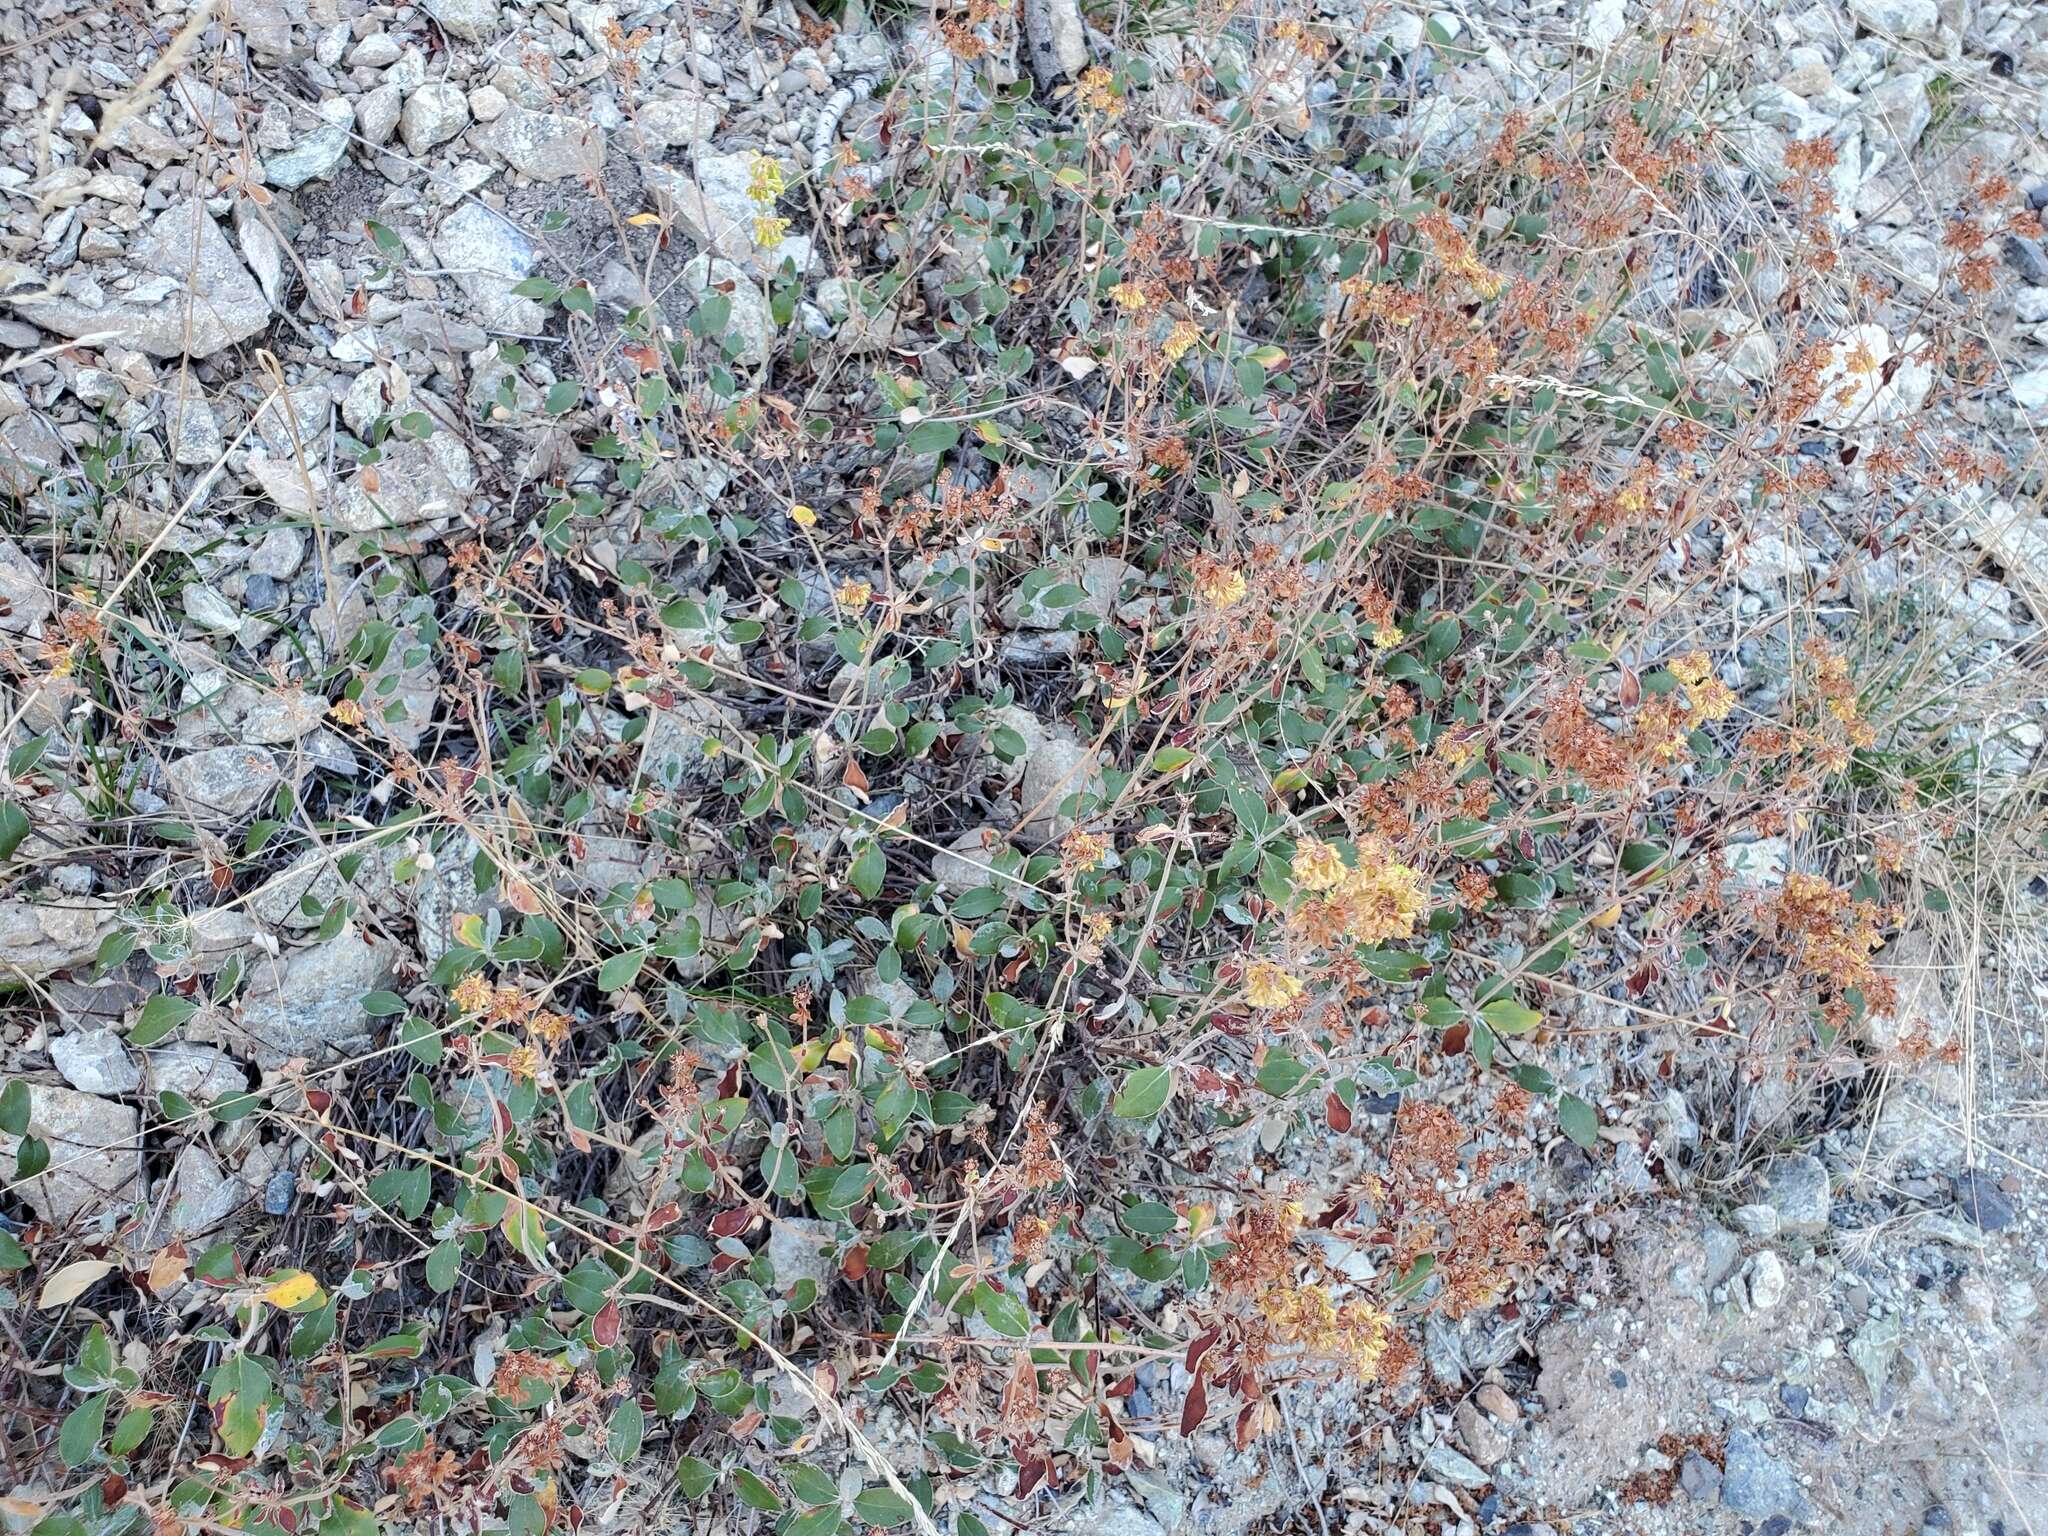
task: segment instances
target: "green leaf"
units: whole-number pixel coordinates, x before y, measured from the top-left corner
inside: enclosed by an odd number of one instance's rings
[[[1142,1120],[1154,1118],[1162,1111],[1171,1098],[1175,1085],[1174,1070],[1168,1066],[1151,1066],[1137,1069],[1128,1074],[1112,1103],[1112,1113],[1125,1118]]]
[[[24,1079],[12,1078],[0,1090],[0,1133],[18,1137],[27,1134],[30,1119],[30,1097],[28,1084]]]
[[[957,445],[961,436],[959,424],[948,421],[922,421],[913,427],[907,437],[907,447],[913,455],[924,455],[948,452]]]
[[[154,1424],[154,1411],[142,1405],[128,1410],[117,1422],[109,1443],[109,1454],[116,1456],[127,1456],[136,1450],[148,1436]]]
[[[1558,1115],[1560,1126],[1573,1141],[1585,1148],[1592,1148],[1598,1141],[1599,1119],[1597,1110],[1591,1103],[1575,1095],[1567,1093],[1560,1096],[1558,1104]]]
[[[544,1220],[539,1210],[524,1200],[508,1201],[500,1227],[511,1246],[537,1268],[546,1268],[546,1232]]]
[[[271,1406],[272,1378],[263,1363],[239,1351],[215,1368],[209,1388],[209,1404],[215,1408],[221,1439],[231,1455],[243,1458],[252,1454],[263,1436]]]
[[[605,1306],[616,1277],[612,1271],[596,1258],[588,1257],[576,1264],[564,1277],[563,1300],[586,1316],[593,1316]]]
[[[887,871],[887,858],[879,842],[870,841],[854,859],[849,872],[849,879],[865,899],[872,900],[878,895]]]
[[[29,834],[31,825],[25,809],[17,802],[11,800],[0,805],[0,861],[10,858]]]
[[[576,406],[582,396],[582,386],[578,381],[562,380],[551,386],[545,398],[544,409],[551,417],[565,414]]]
[[[913,1515],[912,1506],[901,1495],[885,1487],[864,1489],[855,1499],[855,1509],[861,1518],[871,1524],[885,1526],[900,1524],[909,1521]]]
[[[614,1459],[623,1464],[632,1461],[639,1453],[644,1435],[645,1419],[636,1395],[630,1391],[621,1401],[610,1418],[608,1439],[611,1453]]]
[[[439,1242],[429,1254],[426,1265],[426,1278],[431,1288],[438,1294],[445,1294],[452,1290],[459,1276],[462,1253],[460,1244],[455,1238],[447,1238]]]
[[[786,1468],[791,1494],[800,1503],[806,1505],[836,1504],[839,1498],[837,1482],[819,1468],[803,1463],[797,1463]]]
[[[1541,1013],[1522,1004],[1514,999],[1504,997],[1485,1004],[1480,1011],[1482,1016],[1497,1034],[1505,1036],[1521,1035],[1536,1027],[1542,1020]]]
[[[12,1272],[27,1268],[31,1261],[24,1247],[12,1234],[0,1228],[0,1272]]]
[[[103,1392],[89,1397],[64,1418],[59,1435],[59,1453],[67,1467],[76,1468],[85,1465],[96,1453],[104,1428],[109,1396]]]
[[[631,984],[640,972],[648,954],[647,949],[637,949],[609,957],[601,965],[598,975],[598,984],[601,990],[608,993],[620,990]]]
[[[756,1474],[744,1468],[735,1468],[731,1474],[735,1493],[741,1502],[756,1510],[771,1514],[780,1512],[784,1507],[784,1502],[774,1488]]]
[[[717,1468],[698,1457],[686,1455],[679,1459],[675,1471],[677,1485],[684,1497],[693,1502],[702,1498],[715,1486],[718,1476]]]
[[[1009,1338],[1024,1338],[1030,1334],[1032,1323],[1029,1311],[1014,1293],[997,1290],[984,1281],[977,1289],[977,1310],[982,1319],[997,1333]]]

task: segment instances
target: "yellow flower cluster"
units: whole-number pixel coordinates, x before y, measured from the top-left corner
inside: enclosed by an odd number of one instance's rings
[[[1360,844],[1356,867],[1345,867],[1333,847],[1311,840],[1298,848],[1292,867],[1298,884],[1315,896],[1294,913],[1290,923],[1311,942],[1323,946],[1344,940],[1369,945],[1412,936],[1428,904],[1422,873],[1396,859],[1385,841],[1373,837]]]
[[[1304,991],[1303,983],[1276,963],[1260,959],[1248,966],[1245,978],[1245,998],[1252,1006],[1260,1008],[1282,1008],[1294,1002]]]
[[[1736,703],[1736,696],[1714,673],[1706,653],[1696,651],[1685,656],[1674,658],[1667,663],[1668,670],[1681,682],[1693,715],[1703,722],[1721,721],[1731,715]]]
[[[1340,1361],[1362,1380],[1375,1378],[1389,1338],[1386,1314],[1362,1301],[1352,1301],[1339,1308],[1320,1286],[1297,1284],[1276,1286],[1259,1296],[1259,1307],[1277,1338],[1318,1357]]]

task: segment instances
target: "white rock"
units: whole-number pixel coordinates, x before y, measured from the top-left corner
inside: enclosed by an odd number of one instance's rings
[[[1603,53],[1612,48],[1627,31],[1624,0],[1591,0],[1583,14],[1581,33],[1586,45]]]
[[[595,124],[570,116],[530,111],[516,106],[471,136],[471,143],[504,159],[513,169],[534,180],[551,181],[572,177],[592,177],[602,171],[605,148],[604,134]]]
[[[139,279],[124,291],[110,292],[92,277],[71,273],[47,296],[15,293],[6,300],[31,322],[69,338],[104,337],[157,357],[208,356],[255,335],[270,323],[271,305],[201,202],[188,197],[167,206],[129,253]]]
[[[705,254],[693,258],[682,268],[682,285],[700,304],[716,292],[729,300],[728,336],[739,342],[735,360],[745,367],[760,367],[768,360],[775,328],[769,303],[758,282],[737,264],[713,255]]]
[[[139,1116],[135,1109],[68,1088],[29,1083],[29,1133],[47,1145],[47,1170],[28,1181],[19,1192],[44,1220],[60,1225],[104,1212],[123,1215],[132,1196],[140,1165]],[[10,1182],[17,1177],[18,1137],[0,1134],[0,1170]]]
[[[1752,1256],[1741,1271],[1749,1306],[1753,1311],[1767,1311],[1773,1309],[1783,1301],[1789,1287],[1789,1278],[1781,1260],[1773,1251],[1765,1250]]]
[[[224,1045],[272,1071],[294,1057],[303,1057],[319,1067],[370,1045],[374,1034],[362,1006],[363,998],[383,985],[390,973],[386,955],[350,930],[327,942],[252,964],[238,1017],[219,1024]]]
[[[171,799],[187,814],[201,820],[235,820],[251,812],[275,789],[284,778],[275,755],[266,749],[235,746],[225,746],[189,754],[170,763],[165,772]]]
[[[460,88],[445,82],[423,84],[406,99],[399,120],[400,132],[409,152],[417,158],[460,133],[470,120],[467,97]]]
[[[2042,367],[2017,375],[2011,381],[2011,396],[2030,421],[2037,423],[2048,423],[2048,367]]]
[[[532,274],[538,259],[537,249],[524,233],[503,216],[477,202],[465,202],[443,221],[433,240],[433,249],[441,264],[476,304],[480,322],[487,328],[531,336],[545,323],[545,313],[535,300],[511,293],[512,286]]]
[[[1871,30],[1904,38],[1931,38],[1938,29],[1940,17],[1936,0],[1847,0],[1847,9],[1854,21]]]
[[[721,115],[717,106],[707,98],[694,95],[680,95],[655,101],[642,108],[637,118],[639,128],[652,147],[660,148],[695,145],[708,141],[716,129]]]
[[[750,197],[758,154],[751,151],[731,154],[698,153],[690,170],[649,164],[643,168],[649,186],[667,204],[682,231],[707,250],[737,264],[749,261],[754,254],[753,220],[765,210]]]
[[[388,142],[397,126],[402,111],[403,93],[399,85],[387,81],[366,92],[357,101],[357,130],[365,141],[372,146],[381,146]]]
[[[1790,863],[1790,843],[1787,837],[1777,836],[1735,845],[1727,849],[1726,858],[1730,873],[1729,885],[1738,890],[1761,891],[1774,889],[1782,885]]]
[[[72,1087],[86,1094],[118,1096],[135,1092],[141,1086],[141,1069],[129,1053],[121,1036],[109,1027],[74,1032],[49,1041],[49,1054],[58,1071]]]
[[[501,27],[499,0],[430,0],[426,8],[448,33],[465,41],[480,42],[494,39]]]

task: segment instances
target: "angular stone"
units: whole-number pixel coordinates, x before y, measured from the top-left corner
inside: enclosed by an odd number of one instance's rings
[[[766,211],[750,197],[758,154],[751,151],[729,154],[696,154],[694,170],[649,164],[642,168],[648,186],[668,205],[682,231],[707,251],[736,263],[748,262],[756,249],[753,234],[755,218]]]
[[[329,179],[345,159],[355,119],[353,111],[344,100],[322,104],[319,110],[323,122],[296,142],[289,150],[266,159],[264,166],[265,178],[270,185],[294,190],[311,181]]]
[[[30,1083],[28,1133],[47,1144],[48,1168],[22,1186],[21,1194],[41,1218],[60,1225],[107,1210],[119,1212],[133,1195],[139,1166],[138,1137],[140,1122],[137,1110],[68,1088]],[[0,1134],[0,1153],[7,1181],[16,1179],[19,1138]]]
[[[473,145],[502,157],[514,170],[537,181],[552,181],[572,177],[594,177],[602,171],[605,149],[604,132],[591,122],[565,115],[533,112],[517,106],[471,136]]]
[[[1827,1229],[1831,1207],[1830,1181],[1825,1165],[1810,1155],[1798,1154],[1779,1158],[1770,1165],[1764,1176],[1763,1199],[1777,1212],[1779,1231],[1792,1236],[1816,1236]]]
[[[744,726],[736,712],[707,700],[685,697],[670,706],[654,708],[641,740],[641,769],[651,782],[666,787],[708,787],[725,777],[725,758],[709,750],[735,742]]]
[[[274,753],[259,747],[226,746],[193,753],[172,762],[165,771],[171,797],[185,813],[207,820],[235,820],[253,811],[281,783],[283,775]]]
[[[120,1096],[138,1091],[142,1078],[140,1067],[131,1056],[122,1037],[109,1027],[78,1031],[53,1039],[48,1046],[52,1062],[68,1083],[80,1092],[103,1096]]]
[[[222,1226],[250,1197],[250,1191],[241,1178],[224,1174],[210,1151],[197,1140],[185,1146],[172,1169],[173,1195],[168,1214],[173,1232],[180,1237],[196,1237]]]
[[[141,280],[124,292],[108,293],[91,275],[68,274],[53,294],[11,294],[6,301],[31,322],[69,338],[100,337],[164,359],[185,354],[203,358],[256,335],[270,323],[270,304],[200,201],[188,197],[165,208],[130,253]]]
[[[421,86],[406,99],[400,115],[399,130],[409,152],[417,158],[459,134],[469,121],[467,96],[458,86],[444,82],[433,82]]]
[[[55,611],[52,595],[40,569],[12,542],[0,538],[0,632],[34,637],[40,634],[44,623]]]
[[[505,217],[479,203],[465,202],[444,220],[432,243],[437,259],[478,307],[478,317],[487,328],[527,335],[538,333],[546,314],[535,300],[511,293],[513,286],[533,273],[539,253],[528,237]]]
[[[453,432],[443,429],[424,439],[390,439],[385,443],[380,463],[364,467],[343,481],[327,517],[333,525],[351,534],[365,534],[458,515],[467,508],[478,483],[473,458]],[[375,490],[366,477],[374,474]]]
[[[451,36],[470,42],[488,41],[496,37],[502,26],[498,0],[431,0],[426,9]]]
[[[364,997],[382,986],[391,973],[385,952],[370,945],[351,930],[329,941],[251,965],[240,1015],[218,1025],[223,1044],[231,1051],[251,1057],[261,1068],[276,1069],[294,1057],[303,1057],[315,1066],[325,1066],[373,1043],[373,1028],[362,1006]]]
[[[43,903],[14,900],[0,901],[0,975],[18,975],[32,981],[92,960],[112,923],[113,908],[105,903],[74,898]]]

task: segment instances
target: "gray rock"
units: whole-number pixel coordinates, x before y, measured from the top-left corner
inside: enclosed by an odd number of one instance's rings
[[[187,814],[202,820],[236,820],[255,810],[284,779],[276,755],[261,747],[225,746],[193,753],[171,762],[165,771],[171,798]]]
[[[1765,533],[1750,540],[1744,547],[1736,577],[1743,590],[1765,596],[1780,597],[1787,582],[1797,584],[1808,568],[1805,553],[1790,541],[1779,534]]]
[[[1965,1216],[1986,1233],[2003,1231],[2014,1225],[2018,1218],[2018,1211],[2011,1197],[2001,1190],[1997,1177],[1981,1169],[1969,1169],[1955,1179],[1956,1198]]]
[[[466,201],[444,220],[432,241],[436,256],[478,308],[478,317],[487,328],[528,336],[537,333],[545,322],[545,312],[535,300],[513,294],[511,288],[534,272],[539,253],[527,236],[504,216],[478,203]]]
[[[1440,1482],[1467,1489],[1476,1489],[1492,1481],[1491,1474],[1443,1440],[1439,1442],[1428,1451],[1422,1464],[1423,1471]]]
[[[972,828],[956,837],[950,845],[951,851],[935,853],[932,860],[932,877],[941,887],[956,893],[992,884],[1000,885],[1006,883],[990,872],[990,867],[1006,847],[1001,830],[992,828]]]
[[[133,1060],[122,1037],[110,1028],[102,1027],[71,1033],[50,1041],[49,1054],[58,1071],[73,1088],[85,1093],[115,1097],[139,1090],[142,1078],[140,1066]]]
[[[173,1196],[168,1215],[173,1230],[179,1237],[196,1237],[221,1227],[250,1197],[250,1191],[239,1177],[224,1175],[211,1152],[201,1142],[193,1141],[184,1148],[173,1167]]]
[[[399,120],[399,130],[409,152],[417,158],[460,133],[470,120],[466,94],[458,87],[445,81],[423,84],[406,99]]]
[[[754,253],[753,220],[764,211],[750,196],[757,154],[749,151],[729,154],[698,153],[694,158],[694,171],[650,164],[643,168],[649,186],[667,204],[681,230],[710,253],[736,263],[747,263]]]
[[[1764,1173],[1763,1199],[1777,1214],[1780,1232],[1794,1236],[1816,1236],[1827,1230],[1831,1205],[1830,1183],[1826,1168],[1816,1157],[1801,1154],[1778,1158]]]
[[[1896,155],[1910,152],[1918,143],[1932,117],[1932,105],[1928,90],[1929,72],[1906,71],[1895,75],[1864,93],[1858,108],[1866,133],[1876,146]]]
[[[1702,1269],[1702,1283],[1709,1288],[1715,1286],[1732,1271],[1741,1258],[1741,1242],[1735,1235],[1716,1223],[1705,1224],[1702,1235],[1704,1258]]]
[[[591,122],[564,115],[535,112],[516,107],[472,135],[471,143],[504,159],[513,169],[534,180],[551,181],[572,177],[590,177],[601,173],[605,150],[604,132]]]
[[[694,94],[662,98],[640,109],[636,122],[642,134],[653,148],[697,145],[708,141],[717,128],[720,116],[717,106],[706,98]]]
[[[48,1145],[48,1168],[22,1186],[21,1194],[41,1218],[59,1225],[105,1211],[119,1211],[133,1195],[139,1166],[138,1148],[139,1116],[135,1109],[65,1087],[30,1083],[28,1133]],[[7,1180],[16,1179],[19,1138],[0,1134],[0,1154]]]
[[[202,1107],[249,1088],[246,1071],[216,1047],[175,1039],[144,1053],[143,1085],[148,1092],[173,1092]]]
[[[246,1054],[264,1069],[276,1069],[294,1057],[304,1057],[317,1068],[371,1045],[374,1033],[362,1006],[363,997],[382,986],[390,974],[387,956],[350,931],[324,943],[288,952],[283,958],[260,961],[251,967],[239,1016],[219,1023],[223,1044],[238,1054]]]
[[[265,159],[265,180],[274,187],[296,189],[311,181],[328,179],[345,159],[355,121],[354,111],[342,100],[319,107],[323,122],[283,153]]]
[[[92,276],[79,272],[68,274],[53,293],[12,294],[7,301],[28,320],[70,338],[104,337],[156,357],[209,356],[259,333],[270,323],[270,304],[200,201],[187,197],[168,206],[131,250],[135,281],[122,291],[110,292]]]
[[[385,82],[364,93],[356,102],[357,133],[371,146],[381,146],[389,141],[399,122],[403,104],[403,91],[397,83]]]
[[[1783,1301],[1789,1286],[1789,1278],[1782,1262],[1774,1251],[1764,1250],[1752,1256],[1744,1268],[1742,1276],[1750,1309],[1761,1312],[1773,1309]]]
[[[1762,1520],[1781,1514],[1797,1516],[1806,1506],[1793,1473],[1765,1452],[1757,1440],[1745,1430],[1736,1429],[1728,1436],[1726,1463],[1722,1478],[1721,1505],[1747,1518]]]
[[[494,39],[501,28],[499,0],[430,0],[427,10],[449,35],[466,41],[480,42]]]
[[[1904,38],[1932,38],[1939,26],[1939,11],[1935,0],[1847,0],[1847,10],[1855,22],[1874,31]]]
[[[92,960],[113,922],[113,908],[104,902],[77,899],[39,903],[17,900],[0,901],[0,973],[36,980]]]
[[[725,777],[725,759],[708,751],[715,745],[729,745],[739,738],[744,726],[736,712],[711,701],[685,696],[669,706],[654,708],[640,743],[642,771],[652,782],[667,787],[709,787]]]
[[[700,304],[714,292],[723,295],[729,302],[728,336],[737,340],[736,361],[746,367],[760,367],[767,362],[773,342],[774,324],[772,311],[759,283],[737,264],[714,255],[700,254],[686,263],[682,271],[683,286]]]
[[[43,624],[55,611],[51,593],[39,568],[11,541],[0,539],[0,633],[35,637],[41,633]]]
[[[1731,886],[1740,890],[1763,891],[1774,889],[1782,885],[1791,860],[1790,841],[1785,836],[1758,839],[1729,847],[1726,851]]]
[[[834,1224],[824,1221],[796,1218],[775,1218],[766,1251],[774,1271],[777,1287],[786,1290],[804,1278],[812,1279],[822,1290],[829,1286],[838,1270],[830,1252],[837,1236]]]
[[[1137,568],[1116,557],[1093,557],[1059,569],[1055,581],[1024,599],[1021,585],[1005,596],[1001,615],[1006,625],[1045,630],[1059,630],[1071,614],[1090,614],[1099,620],[1108,618],[1124,584],[1141,576]],[[1046,594],[1061,586],[1079,587],[1084,595],[1078,601],[1061,608],[1045,603]]]
[[[1041,846],[1059,841],[1078,824],[1075,816],[1061,809],[1073,795],[1101,793],[1101,761],[1094,751],[1063,726],[1045,726],[1026,715],[1032,730],[1026,731],[1027,751],[1019,793],[1019,814],[1023,819],[1016,836],[1029,846]],[[1024,713],[1011,710],[1006,717]]]
[[[1680,1466],[1680,1487],[1692,1498],[1703,1503],[1715,1503],[1721,1498],[1723,1478],[1721,1470],[1705,1457],[1695,1452],[1687,1454]]]
[[[187,617],[204,632],[217,635],[234,633],[239,627],[243,617],[242,610],[210,586],[195,583],[186,587],[181,598],[181,604]]]
[[[2010,386],[2012,399],[2026,414],[2029,421],[2048,424],[2048,366],[2014,376]]]
[[[2032,285],[2048,284],[2048,249],[2040,239],[2015,235],[2006,237],[2002,247],[2006,263],[2019,273],[2025,282]]]
[[[327,520],[348,533],[367,534],[389,527],[401,528],[436,519],[456,517],[468,507],[478,483],[474,460],[454,432],[443,429],[424,439],[387,439],[375,471],[376,488],[373,492],[362,469],[342,482]]]

